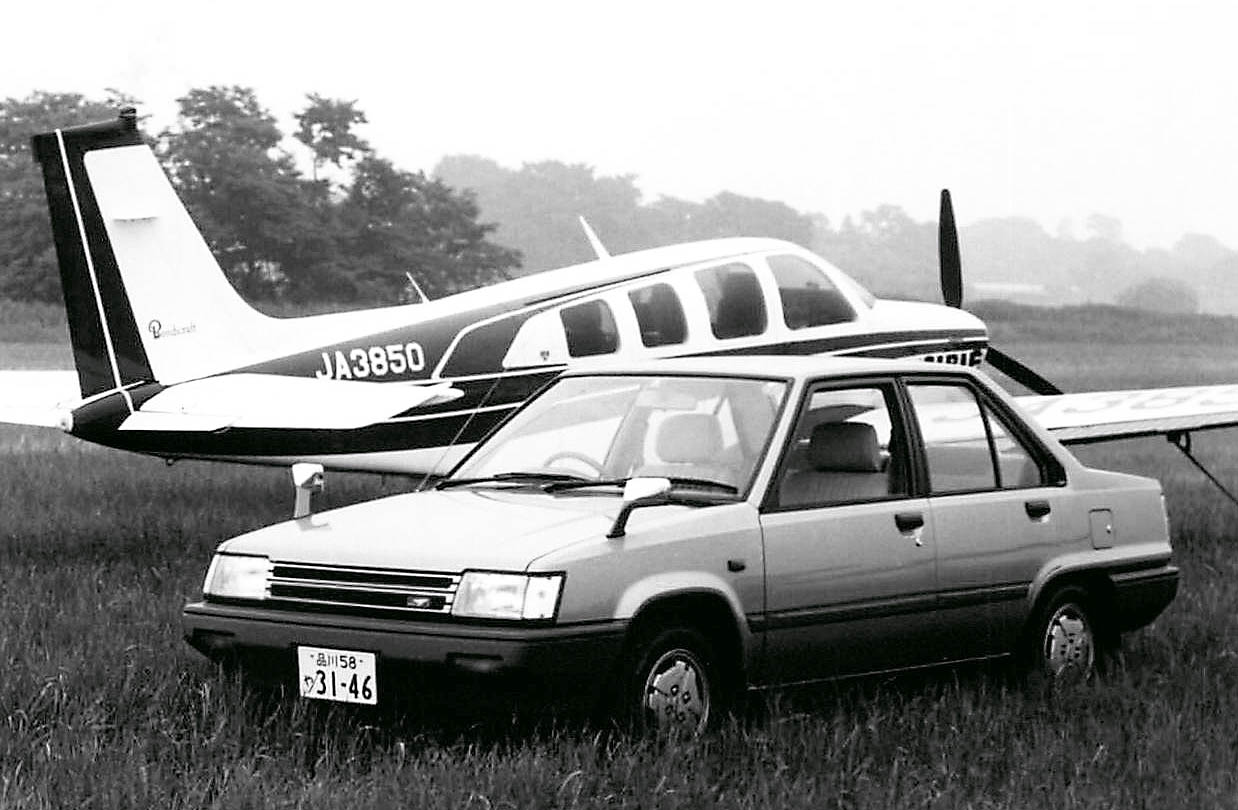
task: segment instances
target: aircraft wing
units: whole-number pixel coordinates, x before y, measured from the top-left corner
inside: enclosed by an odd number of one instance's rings
[[[1127,438],[1238,426],[1238,385],[1187,387],[1017,397],[1018,403],[1064,444],[1080,444]]]
[[[60,370],[0,370],[0,423],[6,423],[50,427],[62,427],[70,409],[81,399],[78,377],[76,371]]]
[[[145,402],[121,424],[120,430],[212,432],[228,428],[307,429],[347,430],[361,428],[390,418],[411,409],[454,400],[463,393],[445,383],[430,386],[408,384],[329,380],[261,374],[239,373],[199,379],[170,386]]]

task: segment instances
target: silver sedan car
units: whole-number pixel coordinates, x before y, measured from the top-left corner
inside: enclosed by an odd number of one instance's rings
[[[408,689],[414,678],[513,682],[586,699],[638,728],[701,730],[745,689],[1009,656],[1053,683],[1089,678],[1122,633],[1149,623],[1173,600],[1177,586],[1160,486],[1155,480],[1085,468],[981,373],[925,363],[788,357],[731,357],[672,360],[572,371],[555,380],[485,439],[437,488],[306,516],[221,543],[205,580],[203,598],[183,610],[188,643],[213,658],[264,661],[304,699],[373,704]]]

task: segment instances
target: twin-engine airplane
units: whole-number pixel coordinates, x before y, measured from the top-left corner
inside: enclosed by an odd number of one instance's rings
[[[813,254],[784,241],[748,238],[711,240],[611,256],[589,231],[598,259],[418,304],[292,319],[269,318],[252,309],[234,292],[138,129],[135,110],[125,109],[116,121],[57,130],[33,137],[34,158],[42,166],[77,372],[0,372],[0,421],[57,426],[84,440],[170,459],[187,458],[285,466],[304,461],[335,469],[391,473],[445,473],[477,439],[566,366],[642,356],[757,354],[827,354],[870,357],[914,357],[951,364],[989,363],[1044,397],[1032,397],[1039,420],[1071,442],[1238,425],[1238,387],[1064,395],[1029,369],[990,345],[983,322],[961,310],[962,288],[953,215],[944,191],[941,239],[943,285],[947,306],[877,299],[850,277]]]

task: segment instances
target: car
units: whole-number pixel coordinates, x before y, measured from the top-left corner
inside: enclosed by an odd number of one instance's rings
[[[1123,633],[1151,623],[1172,600],[1178,585],[1161,488],[1153,479],[1086,468],[981,372],[908,360],[730,356],[667,360],[566,371],[492,432],[436,487],[306,516],[236,537],[219,545],[206,576],[201,600],[184,607],[187,642],[211,658],[266,662],[303,698],[371,705],[410,688],[416,672],[433,684],[470,680],[536,685],[607,708],[611,716],[642,729],[700,731],[716,721],[742,690],[992,658],[1013,657],[1054,685],[1090,678]]]

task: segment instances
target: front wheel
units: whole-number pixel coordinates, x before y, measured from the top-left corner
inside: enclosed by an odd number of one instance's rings
[[[684,734],[695,735],[707,729],[723,711],[724,691],[713,646],[703,634],[691,628],[681,627],[657,631],[635,644],[627,665],[617,713],[635,730],[660,735]]]
[[[1104,652],[1103,639],[1089,595],[1086,590],[1078,586],[1067,586],[1053,594],[1038,611],[1027,638],[1026,661],[1028,672],[1033,680],[1040,681],[1051,688],[1061,688],[1088,681],[1095,676],[1101,665]]]

